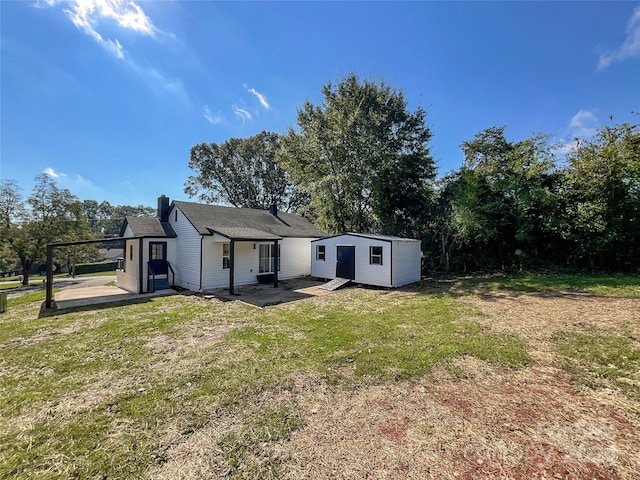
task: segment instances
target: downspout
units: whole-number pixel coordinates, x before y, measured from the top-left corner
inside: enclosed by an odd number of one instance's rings
[[[234,275],[235,253],[235,242],[232,238],[230,241],[229,272],[229,294],[232,295],[234,294]]]
[[[393,278],[393,249],[394,243],[392,240],[390,243],[390,275],[391,287],[394,287]]]
[[[204,237],[205,236],[201,235],[200,250],[200,277],[199,281],[200,283],[199,287],[199,291],[202,291],[203,285],[203,270],[204,266],[203,249],[203,241]]]
[[[278,240],[275,240],[273,245],[274,251],[274,288],[278,288],[278,277],[279,257]]]

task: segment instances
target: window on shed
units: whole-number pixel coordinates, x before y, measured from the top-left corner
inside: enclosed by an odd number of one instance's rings
[[[326,257],[326,247],[323,245],[317,245],[316,248],[316,260],[319,261],[325,261]]]
[[[370,264],[381,265],[382,265],[382,246],[370,246]]]
[[[230,244],[228,243],[224,243],[223,245],[222,258],[223,269],[229,269],[230,267]]]

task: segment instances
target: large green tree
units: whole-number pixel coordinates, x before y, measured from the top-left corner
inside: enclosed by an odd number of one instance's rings
[[[567,186],[567,210],[570,221],[567,235],[574,245],[570,260],[578,267],[618,270],[636,270],[640,264],[640,125],[623,124],[614,126],[601,128],[591,140],[579,140],[575,151],[568,155],[569,165],[566,172]]]
[[[121,227],[125,216],[144,216],[151,217],[156,216],[157,210],[153,207],[125,205],[112,205],[107,201],[103,201],[99,203],[95,200],[85,200],[82,202],[84,211],[89,223],[91,231],[97,236],[102,237],[110,237],[119,236]]]
[[[66,189],[59,189],[49,175],[42,173],[35,178],[35,185],[30,196],[24,201],[17,183],[13,181],[3,181],[0,191],[0,218],[2,218],[1,233],[3,239],[18,258],[23,272],[23,284],[28,285],[30,268],[38,263],[44,261],[46,250],[46,244],[54,242],[85,239],[90,235],[88,224],[81,202]]]
[[[441,263],[447,269],[522,267],[542,264],[555,261],[562,239],[560,233],[564,221],[561,198],[562,178],[547,137],[539,135],[517,142],[506,140],[503,127],[492,127],[477,134],[474,138],[461,144],[466,160],[461,168],[444,179],[440,195],[438,223]]]
[[[277,161],[276,156],[281,141],[278,133],[263,132],[248,138],[232,138],[220,144],[212,143],[201,143],[191,148],[189,166],[196,174],[188,177],[184,190],[188,195],[209,203],[227,203],[237,207],[244,207],[265,209],[274,204],[282,211],[296,211],[306,206],[308,199],[307,195],[300,191]]]
[[[393,88],[383,81],[361,80],[353,73],[335,84],[329,83],[322,88],[324,102],[317,106],[308,101],[297,111],[298,129],[291,128],[283,139],[279,159],[293,178],[310,196],[311,201],[308,212],[320,226],[331,232],[355,231],[360,232],[378,231],[385,233],[415,236],[422,230],[429,214],[436,168],[428,146],[432,135],[426,123],[426,113],[421,107],[411,112],[402,91]]]

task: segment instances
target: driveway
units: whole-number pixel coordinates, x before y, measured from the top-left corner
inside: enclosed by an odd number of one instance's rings
[[[82,288],[96,286],[102,286],[116,280],[115,275],[106,275],[104,276],[96,276],[78,277],[74,278],[70,277],[54,277],[54,288],[62,290],[76,288]],[[7,297],[10,298],[33,292],[44,290],[45,286],[44,282],[41,284],[33,285],[22,287],[18,287],[14,289],[6,290]]]

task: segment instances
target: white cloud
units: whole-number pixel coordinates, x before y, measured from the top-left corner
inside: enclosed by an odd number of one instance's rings
[[[598,120],[596,116],[592,111],[580,109],[571,119],[567,128],[567,136],[559,141],[553,149],[554,154],[567,155],[575,152],[581,139],[588,139],[594,136],[597,132],[597,128]]]
[[[68,176],[64,173],[58,172],[53,169],[54,168],[48,167],[42,172],[53,178],[58,178]]]
[[[211,124],[220,124],[224,122],[224,120],[221,116],[217,115],[213,115],[208,106],[209,105],[205,105],[203,113],[204,118]]]
[[[125,51],[118,39],[105,39],[99,31],[101,20],[107,20],[115,22],[122,29],[132,31],[142,35],[154,37],[158,31],[141,7],[132,0],[45,0],[44,4],[39,2],[37,6],[41,7],[45,4],[49,6],[64,5],[63,11],[70,19],[75,26],[93,38],[105,49],[119,59],[125,59]]]
[[[245,85],[244,85],[248,92],[256,96],[260,103],[266,110],[270,110],[270,106],[265,96],[253,88],[247,88],[246,83]]]
[[[623,61],[630,58],[636,57],[640,58],[640,7],[636,7],[627,23],[626,34],[626,38],[620,46],[612,50],[604,52],[600,54],[598,68],[601,69],[605,68],[617,61]]]
[[[577,137],[581,138],[592,137],[596,132],[597,118],[594,113],[588,110],[580,109],[571,119],[569,125],[569,129],[573,137]]]
[[[252,120],[252,116],[247,110],[240,107],[238,107],[234,105],[232,108],[235,115],[245,123],[248,120]]]

